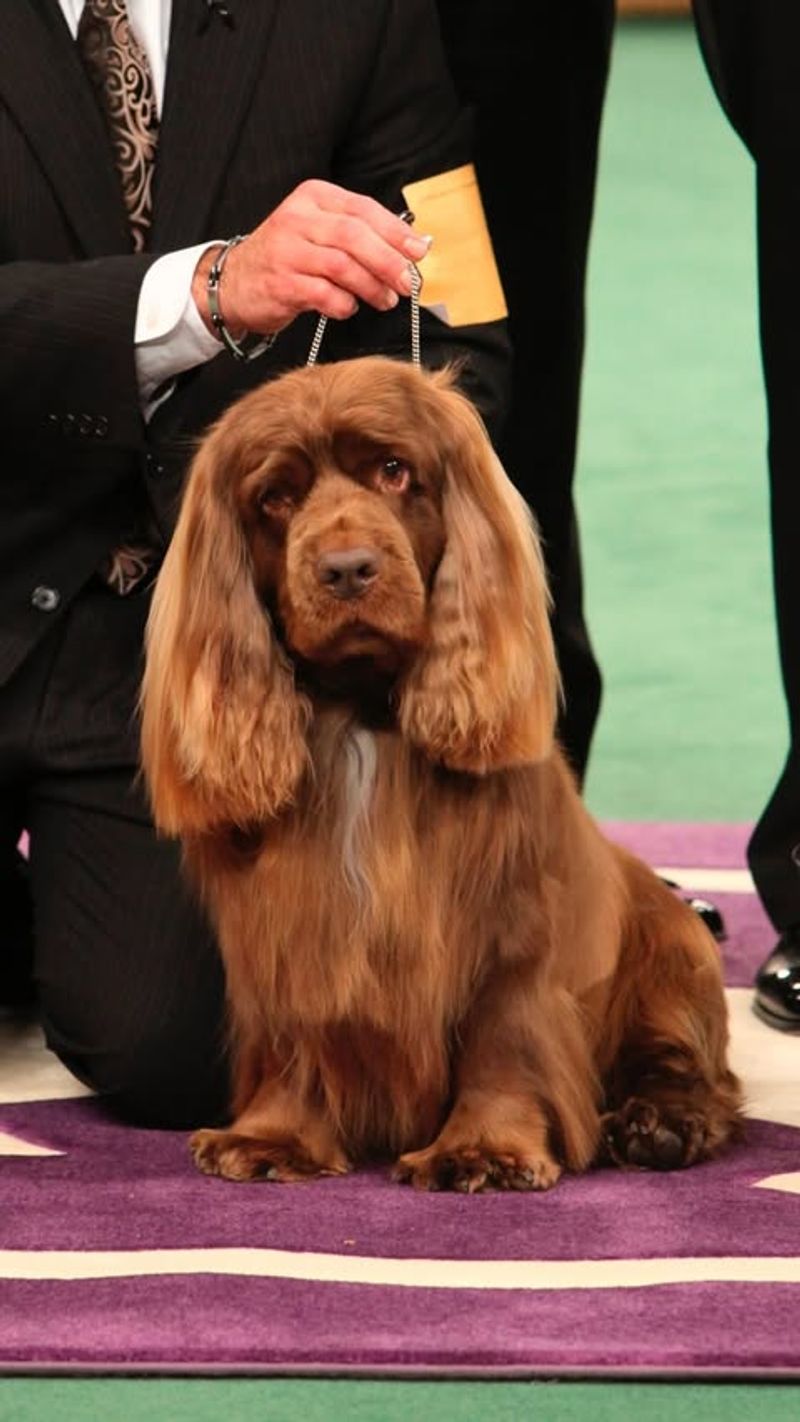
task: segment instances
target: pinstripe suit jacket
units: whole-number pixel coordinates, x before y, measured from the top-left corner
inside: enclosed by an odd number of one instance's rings
[[[468,157],[464,122],[445,74],[435,20],[428,0],[228,0],[235,28],[213,21],[204,28],[202,0],[175,0],[158,153],[150,253],[132,256],[108,140],[56,0],[0,0],[0,394],[4,436],[0,485],[0,683],[7,679],[125,531],[144,488],[167,537],[191,440],[239,391],[306,357],[314,320],[301,317],[280,339],[268,357],[243,369],[225,355],[186,375],[146,430],[140,414],[133,355],[133,332],[140,281],[154,256],[206,239],[250,230],[306,176],[323,177],[371,195],[400,211],[403,183],[458,165]],[[490,421],[502,400],[507,354],[503,324],[449,331],[431,316],[423,338],[428,360],[467,352],[476,394]],[[325,338],[328,356],[373,349],[408,350],[407,309],[387,315],[362,314]],[[57,589],[61,599],[55,613],[31,600],[37,584]]]

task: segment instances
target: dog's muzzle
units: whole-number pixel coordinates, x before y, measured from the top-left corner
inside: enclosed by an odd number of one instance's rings
[[[346,601],[362,597],[375,583],[379,577],[382,559],[380,552],[375,548],[358,547],[330,550],[320,555],[315,566],[318,583],[336,598]]]

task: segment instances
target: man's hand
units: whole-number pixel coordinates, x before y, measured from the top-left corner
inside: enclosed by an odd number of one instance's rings
[[[267,335],[279,331],[303,311],[314,311],[339,320],[351,316],[362,301],[380,310],[389,310],[412,291],[408,263],[421,261],[429,249],[429,239],[416,236],[400,218],[370,198],[321,180],[307,180],[300,184],[243,243],[232,249],[226,261],[219,300],[226,327],[235,336],[245,331]],[[192,295],[204,322],[212,332],[205,284],[218,249],[204,253],[193,276]]]

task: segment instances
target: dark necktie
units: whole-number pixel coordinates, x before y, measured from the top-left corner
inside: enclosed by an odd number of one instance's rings
[[[144,250],[151,218],[151,190],[158,131],[157,103],[147,56],[132,30],[125,0],[86,0],[78,26],[77,43],[86,70],[91,80],[108,128],[131,229],[134,251]]]
[[[133,250],[139,252],[146,247],[152,207],[152,180],[158,132],[158,115],[153,81],[146,54],[132,31],[125,0],[85,0],[77,32],[77,46],[106,122],[130,225]],[[160,542],[151,518],[144,511],[124,543],[111,552],[98,570],[102,579],[116,593],[123,596],[134,590],[158,563]]]

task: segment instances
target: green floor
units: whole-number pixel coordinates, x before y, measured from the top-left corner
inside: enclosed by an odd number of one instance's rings
[[[784,752],[784,720],[778,685],[769,584],[764,461],[764,419],[756,336],[751,169],[715,107],[687,25],[625,25],[618,33],[606,118],[589,296],[590,325],[579,482],[591,623],[606,676],[606,697],[588,787],[589,803],[602,816],[633,819],[750,820],[758,813]],[[531,1418],[552,1422],[602,1422],[628,1415],[644,1422],[762,1422],[800,1418],[800,1390],[794,1387],[631,1383],[425,1383],[276,1380],[5,1380],[0,1380],[0,1422],[184,1422],[212,1419],[395,1422],[439,1417],[447,1422],[511,1422]]]
[[[759,814],[785,753],[785,721],[779,688],[770,585],[765,458],[765,420],[757,337],[752,164],[716,105],[689,24],[648,22],[619,27],[607,107],[590,271],[589,328],[578,490],[586,559],[588,611],[607,686],[587,789],[590,805],[601,816],[630,819],[751,820]]]
[[[54,1379],[47,1381],[0,1380],[0,1419],[4,1422],[150,1422],[283,1422],[432,1422],[620,1422],[623,1417],[642,1422],[796,1422],[800,1405],[800,1389],[777,1384],[721,1385],[629,1383],[462,1383],[309,1381],[305,1380],[83,1381]]]

